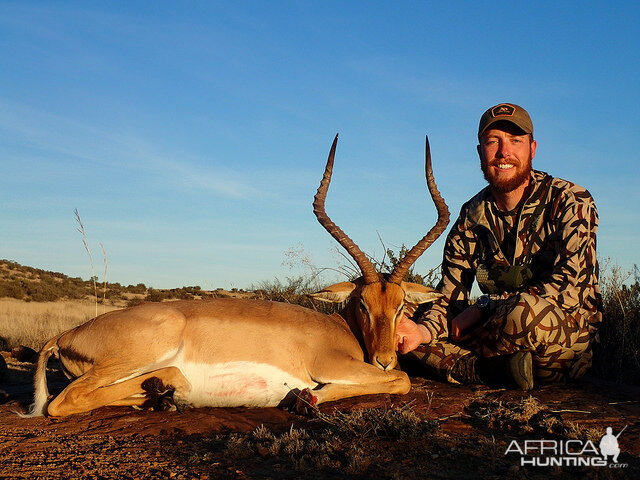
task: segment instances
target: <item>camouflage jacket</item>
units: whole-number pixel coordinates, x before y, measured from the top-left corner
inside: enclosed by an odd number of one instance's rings
[[[577,319],[582,324],[587,321],[591,331],[595,332],[601,320],[602,301],[598,281],[598,266],[596,258],[596,236],[598,217],[594,201],[587,190],[574,184],[539,171],[533,171],[531,192],[519,210],[511,213],[511,225],[507,216],[499,212],[488,186],[462,206],[459,217],[447,236],[442,263],[442,279],[437,288],[445,294],[419,320],[431,332],[433,339],[445,339],[448,335],[448,322],[468,306],[469,294],[475,277],[484,274],[483,291],[504,298],[523,292],[538,295]],[[515,275],[525,284],[517,288],[500,287],[500,268],[522,265],[522,274]]]

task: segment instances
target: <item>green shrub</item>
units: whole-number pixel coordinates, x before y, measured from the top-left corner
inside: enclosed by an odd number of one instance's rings
[[[412,265],[407,272],[403,280],[407,282],[415,283],[434,288],[438,282],[438,267],[431,270],[424,276],[414,271],[414,266]],[[388,265],[385,259],[379,264],[382,271],[392,272],[395,267],[405,258],[409,251],[404,244],[402,244],[397,254],[391,249],[386,249],[386,255],[389,261]]]
[[[599,342],[594,347],[594,364],[592,370],[593,374],[604,379],[620,383],[640,385],[640,283],[637,279],[630,285],[625,282],[630,276],[622,273],[619,267],[614,266],[603,275],[601,281],[604,311],[602,324],[599,330]]]
[[[277,277],[272,281],[264,281],[255,286],[249,288],[258,299],[294,304],[329,314],[335,313],[341,310],[342,305],[330,303],[313,301],[308,295],[319,289],[315,283],[315,279],[311,277],[303,276],[297,277],[287,277],[286,283],[282,283]]]
[[[170,298],[170,294],[166,291],[153,289],[149,289],[145,298],[145,301],[156,302],[161,302]]]
[[[0,283],[0,297],[7,297],[11,298],[22,299],[26,296],[26,292],[24,288],[19,281],[12,279],[9,281]]]

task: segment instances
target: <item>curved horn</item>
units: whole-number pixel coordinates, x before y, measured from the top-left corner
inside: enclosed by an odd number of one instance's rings
[[[437,187],[433,176],[430,151],[428,136],[426,136],[425,159],[425,170],[427,185],[439,215],[435,225],[407,254],[400,263],[396,266],[388,279],[389,282],[400,284],[411,266],[426,249],[443,233],[449,222],[449,210]]]
[[[328,216],[325,211],[325,201],[331,177],[338,137],[337,133],[331,148],[322,180],[315,196],[313,204],[314,212],[319,222],[338,243],[348,252],[358,265],[362,273],[367,284],[374,283],[379,281],[379,276],[375,268],[363,252],[359,248]]]

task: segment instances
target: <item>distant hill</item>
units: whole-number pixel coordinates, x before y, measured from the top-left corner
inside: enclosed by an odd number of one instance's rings
[[[4,259],[0,261],[0,298],[7,297],[36,302],[61,300],[66,299],[92,299],[96,297],[92,279],[84,280],[79,277],[70,277],[62,273],[49,271],[22,265],[14,261]],[[187,299],[223,296],[225,292],[219,290],[214,292],[202,290],[199,286],[177,288],[173,289],[152,289],[141,283],[134,285],[123,286],[119,283],[103,282],[96,281],[98,301],[105,300],[110,303],[136,301],[159,301],[176,298]]]

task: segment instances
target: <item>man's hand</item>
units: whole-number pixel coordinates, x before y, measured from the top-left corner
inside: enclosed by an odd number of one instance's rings
[[[465,331],[466,331],[480,322],[483,317],[482,312],[477,306],[470,306],[452,320],[451,329],[451,336],[452,340],[459,341],[463,340]]]
[[[405,354],[415,349],[422,343],[429,343],[431,340],[431,335],[427,328],[423,325],[417,324],[408,318],[406,314],[402,314],[396,333],[396,350],[401,354]]]

